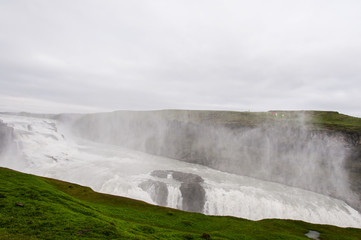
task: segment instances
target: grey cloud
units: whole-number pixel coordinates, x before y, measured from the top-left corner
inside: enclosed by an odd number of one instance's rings
[[[361,20],[359,1],[276,1],[146,1],[49,1],[39,0],[29,1],[2,1],[0,11],[0,70],[1,96],[22,97],[65,104],[80,105],[88,109],[151,109],[170,108],[227,109],[231,110],[308,109],[335,110],[359,116],[361,112],[356,103],[361,101],[360,93],[361,63],[358,59],[361,54],[361,30],[358,25]],[[21,110],[14,106],[14,111]]]

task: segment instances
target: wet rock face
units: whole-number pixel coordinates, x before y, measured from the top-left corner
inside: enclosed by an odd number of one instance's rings
[[[182,210],[194,212],[203,212],[205,201],[205,191],[201,184],[204,180],[199,176],[195,174],[169,170],[156,170],[151,173],[152,176],[160,178],[166,178],[171,177],[175,180],[181,182],[180,190],[182,195]]]
[[[359,201],[355,203],[353,202],[349,202],[347,203],[360,212],[361,212],[361,145],[353,148],[351,153],[347,158],[345,162],[345,168],[348,172],[348,174],[350,185],[352,191],[357,194],[358,200]]]
[[[151,176],[154,176],[160,178],[167,178],[170,173],[171,175],[172,171],[168,170],[153,170],[155,171],[151,172]]]
[[[178,171],[166,170],[156,170],[151,173],[152,177],[153,176],[161,178],[166,178],[169,176],[170,176],[174,179],[181,182],[197,182],[197,183],[205,181],[201,178],[201,177],[195,174],[190,173],[186,173]]]
[[[173,172],[172,176],[175,180],[183,182],[198,183],[205,181],[199,176],[195,174],[189,173],[185,173],[176,171],[174,172]]]
[[[197,182],[185,182],[181,184],[180,190],[182,194],[183,200],[182,204],[182,209],[186,211],[197,212],[203,212],[205,201],[205,191],[203,187]]]
[[[14,142],[14,136],[13,129],[10,127],[9,127],[4,123],[0,120],[0,154],[3,153],[11,147],[12,147],[12,143]]]
[[[153,201],[162,206],[167,206],[168,190],[166,183],[161,182],[159,181],[149,180],[140,184],[139,187],[143,189],[145,191],[149,192],[151,197]]]

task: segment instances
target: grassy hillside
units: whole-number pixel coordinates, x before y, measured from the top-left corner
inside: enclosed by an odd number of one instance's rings
[[[361,134],[361,118],[354,117],[342,114],[335,111],[287,111],[277,110],[265,112],[247,112],[225,111],[195,110],[162,110],[160,111],[116,111],[120,115],[132,115],[145,118],[149,117],[151,115],[157,115],[169,120],[175,120],[194,123],[210,123],[237,127],[240,126],[247,126],[251,127],[266,123],[289,121],[303,121],[312,128],[318,129],[342,131],[350,133],[356,133]]]
[[[310,120],[313,125],[319,126],[325,129],[342,131],[352,133],[356,133],[361,134],[361,118],[353,117],[335,112],[314,112],[311,116]]]
[[[0,167],[0,239],[248,239],[309,239],[303,235],[312,229],[321,233],[321,239],[361,239],[361,229],[343,228],[324,225],[315,225],[299,221],[279,220],[273,220],[252,221],[230,217],[222,217],[206,216],[202,214],[184,212],[172,209],[150,205],[143,202],[115,196],[97,193],[89,188],[66,182],[21,173]]]

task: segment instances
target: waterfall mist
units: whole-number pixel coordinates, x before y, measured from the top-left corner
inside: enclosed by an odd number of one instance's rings
[[[296,119],[285,116],[279,121],[266,121],[255,126],[228,126],[215,123],[199,115],[193,115],[188,112],[178,112],[169,114],[168,112],[116,112],[83,116],[73,123],[73,130],[77,135],[91,140],[120,146],[138,150],[157,155],[177,159],[188,162],[200,164],[224,171],[280,183],[309,190],[342,199],[357,207],[359,203],[358,197],[350,189],[348,174],[344,166],[345,160],[349,153],[346,142],[342,135],[328,132],[311,130],[312,126],[306,124],[307,116],[299,113]]]

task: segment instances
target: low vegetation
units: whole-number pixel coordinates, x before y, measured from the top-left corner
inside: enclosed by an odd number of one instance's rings
[[[361,118],[354,117],[342,114],[335,112],[315,112],[312,114],[312,118],[310,118],[310,122],[316,126],[318,126],[324,129],[340,131],[351,133],[356,133],[360,135],[361,135]]]
[[[131,114],[142,116],[147,116],[151,113],[160,115],[169,120],[175,120],[196,123],[207,123],[224,125],[233,127],[246,126],[252,127],[266,123],[271,123],[287,121],[302,121],[307,125],[313,129],[339,131],[361,134],[361,118],[354,117],[339,113],[335,111],[282,111],[276,110],[265,112],[246,112],[224,111],[194,110],[162,110],[164,111],[138,112],[131,112]],[[129,114],[129,112],[118,111],[118,114]]]
[[[25,174],[4,168],[0,168],[0,239],[242,239],[246,240],[259,239],[309,239],[305,235],[310,229],[321,233],[320,239],[342,239],[357,240],[361,239],[361,229],[346,228],[324,225],[318,225],[297,221],[272,219],[257,221],[253,221],[231,217],[208,216],[196,213],[192,213],[151,205],[143,202],[121,197],[94,192],[89,188],[66,182]]]

